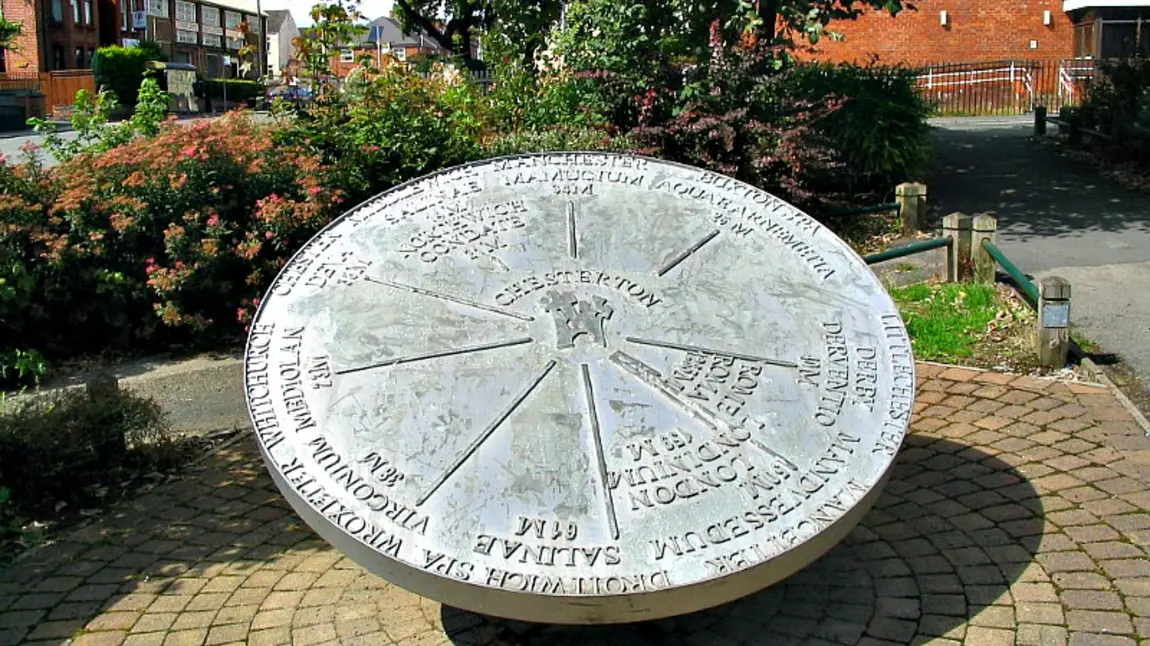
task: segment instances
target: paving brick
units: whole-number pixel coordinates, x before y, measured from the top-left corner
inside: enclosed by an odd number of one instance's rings
[[[1132,638],[1114,635],[1083,633],[1072,633],[1070,639],[1069,646],[1136,646],[1136,642]]]
[[[1015,642],[1015,635],[1014,631],[995,628],[990,628],[973,626],[968,629],[966,638],[964,642],[964,646],[1014,646]]]
[[[1096,564],[1087,554],[1080,552],[1054,552],[1037,555],[1037,559],[1049,573],[1072,571],[1092,571],[1096,569]]]
[[[1017,646],[1067,646],[1068,638],[1068,632],[1065,627],[1059,626],[1024,624],[1019,624],[1017,631]]]
[[[1120,612],[1080,610],[1067,610],[1067,627],[1073,632],[1077,631],[1091,633],[1133,634],[1133,627],[1130,617],[1124,613]]]
[[[122,631],[106,631],[100,632],[86,633],[78,637],[71,642],[71,646],[121,646],[125,641],[127,634]]]
[[[1099,574],[1092,572],[1064,572],[1054,574],[1051,579],[1055,585],[1062,589],[1099,590],[1106,590],[1111,588],[1111,583],[1107,578]]]

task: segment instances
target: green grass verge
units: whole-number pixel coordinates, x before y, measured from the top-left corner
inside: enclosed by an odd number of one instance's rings
[[[995,286],[959,283],[930,284],[921,283],[912,286],[891,289],[891,294],[899,307],[911,338],[916,358],[931,361],[952,361],[973,356],[990,323],[995,319],[1002,307]]]

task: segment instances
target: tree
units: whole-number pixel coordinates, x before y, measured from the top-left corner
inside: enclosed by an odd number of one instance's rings
[[[793,45],[795,34],[814,45],[825,34],[836,36],[833,32],[828,32],[827,27],[832,21],[853,20],[867,10],[883,10],[895,15],[904,9],[916,9],[911,3],[900,0],[756,0],[750,12],[754,15],[753,28],[754,34],[771,42],[781,42]]]
[[[324,96],[333,85],[330,58],[344,46],[356,43],[361,35],[367,32],[367,27],[360,23],[364,19],[353,2],[341,3],[337,2],[332,4],[316,4],[311,11],[312,27],[295,39],[296,59],[300,61],[301,72],[308,76],[318,96]]]
[[[6,21],[0,17],[0,52],[7,51],[13,51],[17,50],[15,42],[16,38],[20,36],[22,32],[22,23],[15,23]]]
[[[562,0],[495,0],[395,0],[393,12],[400,20],[407,31],[421,31],[434,40],[443,48],[466,63],[472,60],[471,42],[481,33],[498,33],[507,40],[515,43],[529,57],[543,45],[548,34],[559,19],[563,4]]]

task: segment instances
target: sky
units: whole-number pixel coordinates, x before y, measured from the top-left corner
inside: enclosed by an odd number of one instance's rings
[[[316,4],[316,0],[260,0],[263,10],[274,9],[289,9],[298,27],[310,26],[311,22],[309,15],[312,7]],[[392,0],[360,0],[359,9],[366,19],[370,20],[389,15],[393,4]]]

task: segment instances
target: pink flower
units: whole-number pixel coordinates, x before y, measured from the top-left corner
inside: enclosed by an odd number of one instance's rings
[[[265,238],[271,240],[274,236],[274,235],[272,231],[268,231],[266,232],[265,233]]]
[[[184,147],[181,151],[181,155],[187,157],[191,157],[197,154],[197,148],[195,144]]]
[[[182,261],[178,261],[175,263],[175,267],[178,269],[179,269],[183,268],[184,264]]]
[[[157,266],[153,265],[148,265],[145,270],[146,274],[150,275],[152,274],[159,269]]]
[[[318,194],[321,190],[322,189],[318,186],[312,186],[308,191],[311,196],[314,196]]]
[[[219,225],[220,220],[218,215],[213,215],[208,218],[207,222],[207,226],[214,227]]]
[[[150,257],[146,259],[146,264],[151,265],[155,264],[155,261],[154,257]]]
[[[253,306],[257,306],[260,304],[261,300],[258,296],[252,300],[252,304]]]

